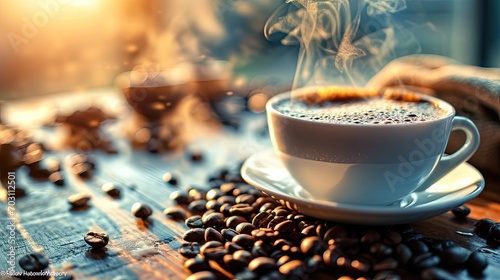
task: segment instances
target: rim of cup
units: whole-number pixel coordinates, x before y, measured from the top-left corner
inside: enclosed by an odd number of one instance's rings
[[[276,103],[282,100],[289,98],[291,99],[292,94],[300,96],[310,94],[316,90],[331,86],[309,86],[280,93],[270,98],[267,102],[266,107],[266,112],[276,114],[284,118],[291,119],[295,121],[311,122],[329,125],[365,127],[385,127],[414,126],[421,125],[425,123],[432,123],[442,121],[442,120],[456,115],[456,110],[451,104],[446,101],[436,97],[429,95],[408,90],[405,91],[404,94],[410,94],[429,102],[446,112],[446,114],[436,119],[427,120],[422,122],[392,123],[389,125],[385,125],[369,123],[359,124],[354,124],[330,122],[313,120],[294,117],[279,111],[275,106]],[[379,91],[381,96],[387,88]],[[360,90],[364,88],[356,88]]]

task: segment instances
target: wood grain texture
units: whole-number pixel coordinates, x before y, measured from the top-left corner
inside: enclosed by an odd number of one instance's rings
[[[59,187],[49,182],[34,181],[27,176],[27,170],[21,169],[16,172],[17,185],[29,191],[27,196],[16,200],[17,225],[16,230],[16,253],[17,257],[33,251],[42,251],[50,258],[50,270],[67,272],[77,279],[184,279],[190,274],[183,266],[184,258],[176,252],[180,245],[180,237],[187,228],[183,223],[168,219],[161,213],[165,208],[174,205],[169,196],[172,191],[192,185],[204,187],[208,177],[222,167],[233,169],[238,168],[241,161],[250,155],[271,145],[265,133],[266,128],[265,115],[245,114],[239,130],[218,127],[190,126],[196,136],[186,147],[203,151],[203,161],[192,163],[183,150],[158,155],[131,149],[127,139],[119,134],[113,134],[113,139],[120,152],[115,155],[93,152],[97,167],[95,175],[91,180],[84,181],[72,174],[66,159],[72,150],[60,150],[47,153],[46,157],[52,157],[64,161],[63,172],[66,181],[65,186]],[[451,240],[471,250],[481,250],[491,263],[482,275],[470,275],[463,271],[456,274],[458,279],[500,279],[500,251],[497,243],[492,242],[474,232],[474,222],[486,216],[500,223],[500,179],[495,176],[488,176],[486,182],[486,189],[480,196],[466,204],[473,211],[468,218],[462,220],[449,213],[412,224],[416,231],[427,236]],[[110,242],[103,253],[94,251],[84,242],[83,237],[89,229],[102,229],[110,235]],[[72,211],[66,200],[68,196],[81,192],[88,193],[92,197],[88,208],[80,211]],[[147,223],[137,219],[129,211],[134,202],[143,202],[153,207],[153,215]],[[101,191],[101,185],[106,182],[114,182],[122,191],[121,198],[113,198]],[[7,240],[8,231],[4,230],[9,218],[6,211],[6,201],[0,202],[0,221],[2,225],[0,240]],[[161,180],[164,172],[179,173],[180,187],[171,186]],[[7,242],[0,242],[0,271],[7,270],[6,255],[9,248]],[[36,132],[39,138],[54,139],[60,131],[45,128]],[[124,118],[105,128],[111,133],[122,130]],[[28,100],[11,105],[24,108]],[[16,263],[16,271],[23,271]],[[321,277],[328,280],[328,274]],[[110,92],[108,98],[115,96]],[[462,234],[470,232],[472,236]]]

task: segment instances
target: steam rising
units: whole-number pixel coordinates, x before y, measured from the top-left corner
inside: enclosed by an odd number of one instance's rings
[[[336,85],[363,86],[367,81],[371,77],[387,63],[394,58],[419,51],[419,45],[411,34],[394,21],[392,15],[406,8],[405,0],[289,0],[277,9],[269,19],[265,27],[265,35],[269,40],[280,39],[284,45],[299,44],[300,50],[293,88],[316,85]]]

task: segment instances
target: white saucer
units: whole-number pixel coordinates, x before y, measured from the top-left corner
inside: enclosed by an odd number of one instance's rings
[[[241,170],[241,174],[245,181],[275,199],[288,208],[297,210],[303,214],[325,220],[354,224],[377,225],[387,225],[408,223],[436,216],[446,212],[472,199],[481,193],[485,185],[483,176],[479,171],[469,164],[463,163],[425,191],[411,194],[391,206],[368,206],[330,202],[314,198],[291,177],[273,150],[266,150],[253,155],[246,160]]]

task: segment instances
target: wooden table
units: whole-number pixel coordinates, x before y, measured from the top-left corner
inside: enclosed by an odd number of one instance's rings
[[[97,152],[92,153],[96,159],[97,173],[92,179],[84,181],[69,172],[68,166],[63,166],[66,183],[62,188],[48,182],[33,181],[23,168],[16,172],[17,185],[27,190],[28,195],[15,201],[16,220],[15,241],[15,253],[17,258],[33,251],[43,251],[50,259],[50,269],[54,272],[66,272],[78,279],[185,279],[190,273],[183,266],[184,259],[178,252],[182,233],[187,229],[183,223],[167,219],[161,212],[174,203],[168,197],[173,190],[190,185],[204,186],[208,176],[218,169],[225,167],[234,168],[248,156],[270,146],[266,133],[265,115],[244,112],[239,130],[235,129],[192,122],[189,128],[191,137],[185,148],[203,151],[203,161],[194,164],[182,150],[159,154],[153,154],[143,151],[131,149],[128,138],[123,135],[129,115],[125,115],[106,127],[120,153],[113,155]],[[498,246],[474,234],[474,221],[486,217],[500,222],[500,180],[498,176],[488,175],[486,179],[486,189],[476,198],[466,204],[472,211],[467,219],[461,220],[448,213],[412,224],[415,230],[425,235],[452,240],[470,250],[482,250],[491,263],[480,278],[489,279],[500,279],[500,251]],[[64,135],[56,128],[38,128],[36,121],[46,113],[40,113],[55,104],[68,110],[80,98],[98,97],[103,103],[112,104],[116,108],[121,104],[119,96],[112,90],[105,90],[77,95],[63,95],[10,102],[8,110],[4,111],[6,119],[20,125],[32,123],[28,129],[34,131],[34,136],[47,142],[56,141]],[[104,253],[98,254],[90,250],[83,238],[89,229],[102,229],[108,233],[111,241]],[[7,217],[5,196],[2,196],[0,218],[2,229],[0,233],[0,271],[7,271],[8,233],[5,228],[9,221]],[[90,207],[83,211],[70,211],[66,198],[77,192],[89,193],[92,197]],[[146,225],[131,214],[130,209],[135,202],[146,203],[153,207],[152,223]],[[106,182],[112,182],[122,187],[122,198],[113,199],[101,191],[100,186]],[[161,180],[163,172],[174,172],[180,175],[180,187],[170,186]],[[47,153],[47,157],[52,157],[64,160],[73,150],[57,150]],[[465,271],[456,275],[460,279],[473,279]],[[17,263],[15,271],[23,271]]]

